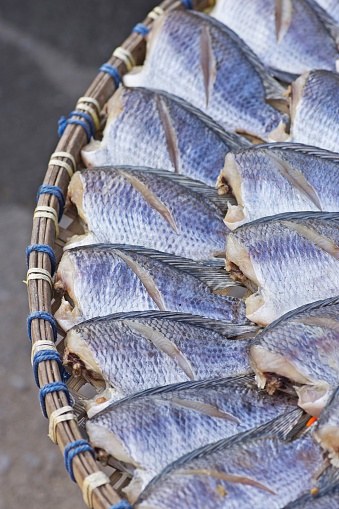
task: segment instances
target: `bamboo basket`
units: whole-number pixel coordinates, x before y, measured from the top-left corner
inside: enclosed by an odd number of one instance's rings
[[[77,213],[69,209],[63,214],[63,207],[70,178],[76,169],[81,168],[80,151],[87,142],[86,128],[90,126],[85,117],[90,115],[90,119],[95,125],[95,137],[99,139],[105,124],[104,106],[116,90],[117,80],[107,70],[112,70],[112,65],[116,68],[121,77],[135,65],[141,65],[145,57],[146,44],[144,36],[151,29],[155,19],[163,13],[173,9],[191,8],[202,11],[214,5],[214,0],[164,0],[159,6],[154,8],[115,52],[107,63],[108,67],[99,73],[83,96],[78,102],[75,109],[80,115],[73,115],[65,128],[55,151],[51,157],[34,214],[31,243],[27,251],[28,274],[27,281],[29,305],[28,334],[32,344],[32,361],[43,413],[49,420],[49,436],[59,447],[64,456],[65,466],[82,491],[84,500],[91,509],[121,509],[130,507],[127,501],[122,500],[122,490],[130,481],[128,474],[122,473],[114,462],[107,462],[99,451],[96,456],[86,440],[86,433],[84,427],[85,413],[81,405],[74,403],[81,398],[81,390],[86,380],[72,376],[66,381],[61,364],[65,332],[58,328],[52,313],[59,306],[53,296],[53,274],[62,254],[62,248],[69,237],[82,231]]]

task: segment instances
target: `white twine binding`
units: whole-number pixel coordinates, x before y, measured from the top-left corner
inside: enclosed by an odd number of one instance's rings
[[[87,476],[84,480],[82,488],[83,496],[84,501],[89,508],[92,509],[93,507],[93,490],[105,484],[110,484],[110,480],[104,472],[99,471],[91,474]]]
[[[50,285],[51,289],[53,286],[53,282],[52,278],[50,274],[47,270],[40,268],[32,268],[27,271],[27,282],[30,280],[37,280],[41,279],[47,281]]]
[[[165,12],[160,6],[156,6],[147,16],[152,19],[155,20],[159,17],[165,14]]]
[[[49,432],[48,437],[55,443],[57,443],[56,426],[61,422],[72,420],[77,420],[75,415],[71,406],[64,406],[52,412],[49,419]]]
[[[122,47],[119,47],[114,50],[113,55],[114,57],[118,58],[124,62],[128,71],[129,73],[136,64],[133,56],[130,51]]]
[[[56,236],[60,235],[59,234],[59,230],[58,217],[56,212],[54,208],[46,206],[39,206],[35,209],[33,218],[45,218],[53,220],[54,224],[55,224]]]
[[[47,340],[39,340],[34,343],[33,342],[31,353],[31,363],[33,366],[33,360],[36,353],[43,350],[52,350],[57,351],[56,347],[54,343],[54,342]]]
[[[52,154],[48,165],[58,165],[66,169],[70,177],[71,178],[73,174],[76,169],[76,164],[75,159],[72,154],[71,154],[67,152],[61,151],[59,152],[55,152]],[[64,161],[60,161],[59,159],[54,159],[58,157],[62,157],[67,158],[71,161],[72,165],[72,166],[68,163]]]

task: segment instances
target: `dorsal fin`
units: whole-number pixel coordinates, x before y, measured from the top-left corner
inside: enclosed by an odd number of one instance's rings
[[[190,11],[189,15],[198,16],[208,23],[213,25],[226,34],[229,38],[235,42],[246,57],[257,71],[262,81],[266,94],[266,99],[279,99],[286,101],[284,94],[285,90],[283,86],[278,83],[269,73],[265,67],[255,54],[236,33],[231,30],[225,25],[214,18],[202,13],[194,11]]]
[[[228,146],[230,150],[234,150],[251,146],[251,143],[244,137],[240,135],[226,131],[210,117],[183,99],[166,92],[155,89],[151,90],[143,88],[138,88],[146,94],[153,94],[163,98],[165,102],[171,102],[176,104],[196,117],[202,122],[211,130]]]
[[[259,144],[248,148],[255,150],[262,149],[273,150],[284,150],[294,152],[299,152],[321,158],[327,160],[332,161],[339,164],[339,154],[337,153],[311,146],[301,144],[297,143],[275,142],[277,143],[269,143]]]
[[[217,74],[216,59],[213,52],[212,41],[208,26],[204,25],[201,27],[200,46],[200,63],[203,76],[205,95],[206,107],[207,109],[211,98]]]
[[[306,304],[290,311],[283,315],[278,318],[270,324],[265,327],[253,340],[252,344],[260,341],[260,337],[270,330],[274,328],[282,322],[286,321],[299,315],[303,313],[328,306],[339,304],[339,296],[335,296],[324,300],[321,300]]]
[[[275,0],[275,8],[276,30],[276,40],[278,44],[282,42],[283,39],[291,24],[293,11],[293,5],[292,0]]]
[[[250,333],[256,333],[259,329],[259,327],[255,325],[239,325],[211,319],[196,315],[192,315],[187,313],[179,313],[168,311],[149,310],[151,311],[140,311],[122,312],[116,313],[102,317],[96,317],[80,323],[86,325],[84,324],[98,323],[109,320],[142,319],[146,319],[167,320],[179,323],[187,323],[194,327],[206,329],[226,337],[229,338],[235,338],[235,337]]]
[[[163,127],[167,144],[168,151],[169,157],[174,167],[175,174],[180,174],[180,156],[179,152],[178,143],[177,133],[175,132],[167,106],[165,101],[160,95],[156,97],[157,101],[157,105],[159,114]]]
[[[330,221],[339,221],[339,212],[288,212],[270,216],[263,217],[253,221],[239,226],[236,231],[250,227],[260,224],[276,221],[282,221],[305,220],[310,219]]]

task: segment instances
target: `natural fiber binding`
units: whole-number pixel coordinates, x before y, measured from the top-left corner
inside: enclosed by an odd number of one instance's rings
[[[33,364],[33,360],[36,353],[40,351],[47,350],[56,351],[56,347],[54,343],[54,342],[47,340],[38,340],[32,345],[31,358],[31,364]]]
[[[76,417],[71,406],[68,405],[57,409],[52,412],[49,418],[49,432],[48,437],[55,443],[57,443],[57,436],[56,431],[57,425],[61,422],[70,421],[68,420],[73,420],[77,421]]]
[[[54,152],[51,156],[48,166],[51,165],[56,165],[62,167],[66,169],[70,177],[70,179],[73,175],[74,171],[76,171],[76,164],[75,159],[71,153],[63,151],[57,151],[59,152]],[[61,161],[56,157],[62,157],[67,158],[71,161],[72,165],[72,166],[66,162],[65,161]]]
[[[99,115],[101,110],[100,105],[98,101],[92,97],[88,96],[84,96],[80,97],[77,104],[85,103],[89,103],[94,105],[96,108],[98,115]]]
[[[54,208],[47,206],[39,206],[35,208],[33,219],[34,218],[44,218],[51,219],[54,223],[57,237],[59,234],[59,230],[58,217],[56,212]]]
[[[129,73],[136,64],[135,60],[131,52],[125,48],[124,48],[120,46],[114,50],[113,55],[114,57],[118,58],[124,62],[127,70]]]
[[[100,128],[100,120],[96,109],[93,108],[93,106],[88,104],[84,101],[79,100],[76,105],[76,110],[82,110],[86,112],[91,116],[96,130],[98,131]],[[82,98],[85,99],[87,98]]]
[[[151,18],[151,19],[155,20],[159,17],[165,14],[165,11],[160,6],[156,6],[150,13],[148,13],[147,17]]]
[[[84,501],[88,506],[91,509],[93,508],[93,490],[105,484],[110,484],[110,479],[101,471],[97,471],[87,476],[84,480],[82,488],[83,496]]]
[[[53,286],[53,282],[52,278],[50,274],[47,270],[40,268],[32,268],[27,271],[27,283],[31,280],[39,280],[39,279],[47,281],[50,285],[51,289]]]

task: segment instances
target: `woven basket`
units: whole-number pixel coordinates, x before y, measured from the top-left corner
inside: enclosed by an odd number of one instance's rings
[[[65,458],[65,464],[71,476],[78,484],[83,493],[84,500],[89,507],[100,509],[129,507],[128,503],[120,501],[121,489],[127,485],[130,479],[127,474],[109,466],[103,467],[103,461],[97,462],[87,441],[83,425],[85,414],[80,405],[70,406],[72,395],[79,397],[79,391],[85,383],[84,379],[71,376],[67,381],[61,366],[64,332],[57,327],[53,314],[59,303],[54,300],[52,278],[62,254],[62,249],[68,238],[76,233],[82,233],[80,222],[75,212],[69,209],[63,216],[63,207],[69,181],[78,164],[81,169],[80,151],[87,142],[88,137],[87,130],[94,124],[97,138],[99,138],[105,123],[103,108],[115,91],[121,77],[135,65],[141,65],[145,57],[146,44],[144,37],[152,26],[155,19],[163,13],[176,8],[180,9],[191,8],[202,10],[213,5],[214,0],[166,0],[148,14],[142,24],[137,25],[133,32],[115,52],[78,103],[75,109],[80,115],[72,113],[48,166],[34,214],[31,244],[27,250],[28,272],[27,280],[29,301],[28,334],[32,343],[32,360],[37,384],[40,389],[40,400],[43,413],[49,420],[50,437],[60,448]]]

